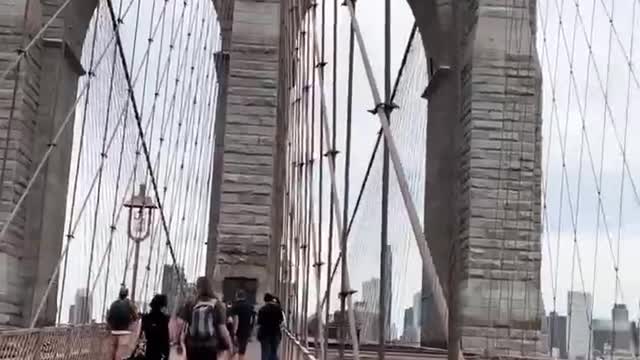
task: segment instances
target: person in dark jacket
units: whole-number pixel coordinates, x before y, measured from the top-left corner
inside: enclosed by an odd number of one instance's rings
[[[159,294],[154,296],[150,304],[151,311],[142,317],[142,330],[145,336],[146,342],[146,350],[145,355],[147,360],[166,360],[169,356],[169,316],[162,311],[167,305],[167,295]]]
[[[264,304],[260,309],[258,313],[258,318],[257,322],[258,326],[258,339],[261,345],[262,360],[278,360],[278,349],[281,339],[281,325],[284,319],[281,306],[273,295],[267,293],[264,297]]]
[[[236,300],[230,310],[230,314],[233,320],[233,326],[232,333],[237,346],[237,351],[239,356],[239,360],[244,360],[248,342],[249,342],[254,325],[255,319],[255,314],[254,307],[247,301],[245,292],[243,290],[239,290],[236,294]]]
[[[123,287],[120,290],[118,299],[111,304],[107,314],[107,324],[110,330],[121,331],[127,331],[133,322],[137,320],[137,311],[135,306],[128,298],[128,290]]]
[[[118,299],[111,304],[107,314],[107,327],[114,339],[114,360],[119,360],[128,359],[131,355],[131,351],[130,344],[137,343],[140,331],[137,314],[137,310],[135,306],[128,298],[128,290],[122,285],[119,294]]]

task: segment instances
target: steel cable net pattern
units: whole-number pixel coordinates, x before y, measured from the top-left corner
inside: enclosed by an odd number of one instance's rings
[[[352,287],[359,291],[356,296],[361,330],[361,342],[377,342],[379,303],[379,274],[369,266],[380,262],[380,241],[372,241],[380,236],[382,180],[382,146],[375,152],[375,160],[361,200],[360,209],[353,222],[349,247],[349,262]],[[427,64],[420,34],[416,33],[409,47],[406,64],[401,72],[394,101],[398,108],[393,111],[391,126],[395,138],[399,146],[400,155],[406,170],[413,199],[418,209],[423,208],[424,196],[427,102],[421,98],[425,81],[428,77]],[[387,340],[396,339],[399,333],[392,334],[392,324],[403,324],[405,308],[411,307],[415,295],[421,291],[422,281],[422,263],[416,245],[416,241],[410,226],[395,175],[391,174],[389,192],[389,268],[392,275],[387,286],[389,292],[390,316]]]
[[[59,289],[63,314],[75,300],[77,307],[87,302],[93,305],[91,309],[75,309],[78,314],[88,310],[94,320],[101,321],[105,310],[105,301],[116,298],[121,283],[131,287],[132,270],[132,245],[127,236],[127,210],[121,206],[138,190],[138,184],[146,184],[147,194],[155,200],[155,193],[136,122],[136,115],[132,102],[136,101],[149,155],[169,233],[164,231],[160,214],[156,210],[150,225],[150,236],[142,245],[136,292],[143,309],[153,293],[161,292],[162,278],[172,274],[165,271],[164,264],[173,265],[174,261],[168,250],[170,241],[181,276],[192,282],[203,271],[210,191],[210,161],[213,150],[213,112],[217,92],[214,53],[218,50],[219,30],[212,4],[208,1],[154,3],[150,10],[140,2],[122,0],[122,4],[114,3],[115,11],[120,11],[123,54],[128,64],[134,91],[132,100],[119,55],[113,41],[113,24],[105,1],[101,1],[95,15],[96,19],[86,38],[87,44],[95,38],[95,52],[103,51],[116,58],[93,70],[94,76],[81,81],[93,83],[85,95],[85,105],[76,110],[75,134],[84,134],[84,150],[81,137],[76,135],[72,164],[79,164],[76,169],[72,168],[70,185],[67,218],[73,217],[69,233],[73,235],[69,250],[64,286]],[[90,67],[92,47],[85,45],[83,59]],[[130,19],[121,16],[129,6]],[[78,210],[80,202],[88,210]],[[79,323],[91,319],[74,319]],[[90,298],[85,301],[88,288]]]
[[[136,294],[143,309],[153,294],[162,291],[163,277],[171,276],[191,282],[204,271],[204,257],[208,227],[211,172],[214,138],[214,112],[218,90],[214,54],[219,50],[220,30],[212,3],[206,0],[185,2],[169,1],[148,3],[134,0],[107,1],[99,0],[87,31],[80,63],[88,74],[79,80],[77,96],[68,109],[58,109],[67,116],[51,135],[51,144],[41,159],[35,159],[35,171],[22,198],[15,206],[14,215],[3,227],[3,235],[12,224],[24,199],[32,188],[34,180],[46,167],[61,134],[73,127],[73,145],[62,252],[44,293],[38,295],[31,321],[32,327],[58,289],[58,322],[80,324],[92,321],[102,322],[107,304],[116,298],[121,284],[131,287],[133,246],[128,239],[128,211],[123,205],[138,189],[139,184],[146,185],[147,193],[158,207],[151,219],[148,239],[141,244]],[[70,1],[61,4],[54,16],[61,16]],[[181,286],[174,284],[171,296],[176,296]]]
[[[381,158],[382,146],[375,145],[380,136],[373,116],[364,110],[373,107],[370,95],[363,91],[356,91],[352,104],[354,125],[353,146],[359,157],[347,165],[345,147],[346,125],[343,114],[348,112],[347,65],[343,63],[349,44],[349,16],[346,11],[339,14],[337,29],[339,56],[337,74],[337,86],[334,93],[333,67],[330,60],[325,67],[312,65],[321,62],[320,38],[326,38],[327,43],[331,42],[331,30],[312,34],[311,39],[304,37],[311,32],[304,27],[323,26],[311,14],[300,22],[302,29],[291,46],[295,81],[289,99],[288,185],[284,205],[288,214],[285,220],[281,275],[284,279],[282,295],[289,313],[289,326],[304,343],[308,336],[316,336],[316,302],[329,305],[320,311],[325,333],[331,343],[338,341],[335,331],[342,326],[339,311],[339,295],[341,291],[340,248],[340,228],[354,221],[349,238],[349,281],[352,289],[359,289],[361,283],[378,273],[379,246],[380,228]],[[409,173],[410,188],[416,207],[421,208],[423,193],[419,182],[424,179],[425,120],[409,125],[410,115],[426,117],[426,101],[420,97],[428,78],[425,58],[418,34],[407,43],[404,35],[396,59],[400,69],[395,101],[401,107],[393,112],[394,137],[404,146],[401,150],[401,161]],[[421,286],[421,263],[396,180],[392,174],[390,197],[391,249],[400,257],[390,271],[393,275],[391,292],[398,294],[402,301],[391,301],[393,324],[401,323],[405,307],[412,305],[413,297]],[[363,303],[358,303],[362,295],[358,294],[354,298],[358,328],[378,321],[365,307],[378,307],[370,293]],[[346,166],[351,172],[348,219],[344,222],[342,211]],[[364,84],[367,80],[360,56],[355,54],[353,77]],[[331,203],[331,181],[328,168],[335,155],[335,176],[338,205]],[[372,169],[367,169],[367,159],[378,153]],[[333,46],[327,45],[325,58],[330,58]],[[306,269],[320,282],[310,281]],[[328,294],[326,284],[331,276],[333,280]],[[316,275],[318,261],[322,262],[320,275]],[[361,343],[371,343],[377,339],[365,341],[361,330]],[[329,20],[325,26],[329,30],[334,20]],[[404,27],[399,25],[398,34],[404,34]],[[363,181],[365,193],[358,194]],[[318,58],[309,60],[308,51]],[[333,122],[334,101],[337,121]],[[319,13],[324,3],[314,8]],[[332,11],[330,1],[325,11]],[[406,278],[409,271],[416,276]]]
[[[638,98],[640,87],[637,74],[640,6],[637,1],[548,1],[538,1],[538,46],[544,79],[543,182],[543,258],[542,279],[546,309],[558,313],[549,317],[550,347],[558,348],[561,356],[594,358],[601,356],[623,359],[637,357],[637,327],[639,287],[635,255],[638,250],[638,222],[635,218],[640,202],[637,189],[639,166],[637,137],[640,133],[640,123],[633,119],[640,109]]]

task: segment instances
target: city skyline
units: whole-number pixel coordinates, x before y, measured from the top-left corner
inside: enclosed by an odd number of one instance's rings
[[[626,304],[612,304],[610,316],[605,318],[594,317],[590,320],[592,308],[591,304],[592,294],[576,292],[568,292],[567,297],[568,307],[571,312],[567,314],[562,314],[551,312],[547,315],[544,330],[549,337],[549,347],[550,353],[556,355],[562,359],[579,360],[593,357],[597,358],[606,357],[611,353],[615,353],[617,358],[623,359],[627,357],[631,358],[633,353],[638,353],[638,328],[639,320],[630,318]]]

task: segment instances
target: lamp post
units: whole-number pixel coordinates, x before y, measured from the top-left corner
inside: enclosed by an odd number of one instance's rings
[[[129,209],[128,226],[128,235],[130,240],[134,242],[135,249],[131,297],[131,301],[135,303],[138,267],[140,251],[140,244],[149,237],[152,218],[153,210],[157,208],[152,198],[146,195],[146,185],[140,184],[138,195],[133,195],[131,199],[123,205]]]

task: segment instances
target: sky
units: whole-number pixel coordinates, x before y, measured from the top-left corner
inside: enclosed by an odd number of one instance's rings
[[[134,91],[140,122],[144,130],[147,149],[154,169],[155,186],[152,182],[138,134],[136,113],[129,99],[128,85],[121,59],[116,51],[111,18],[105,1],[101,1],[86,36],[82,59],[85,69],[91,69],[95,76],[81,78],[79,82],[80,100],[76,108],[74,128],[74,144],[67,207],[68,232],[75,235],[69,247],[69,267],[60,271],[68,277],[59,279],[66,284],[59,291],[61,321],[67,321],[67,312],[78,289],[93,289],[93,317],[100,319],[106,305],[116,297],[121,281],[131,288],[133,279],[133,245],[127,240],[128,210],[122,206],[144,183],[155,205],[163,204],[164,220],[158,209],[153,212],[151,221],[145,223],[150,235],[141,243],[136,299],[146,303],[153,294],[161,290],[162,264],[173,264],[173,257],[182,265],[188,278],[193,279],[204,270],[204,252],[207,233],[213,139],[213,116],[217,91],[213,55],[219,45],[219,30],[211,2],[207,0],[189,2],[187,6],[180,2],[143,2],[123,0],[114,2],[114,10],[123,21],[120,28],[124,52]]]
[[[634,72],[638,62],[637,1],[592,0],[539,0],[537,48],[543,79],[543,177],[544,197],[541,282],[545,309],[566,313],[567,290],[588,291],[594,295],[594,316],[606,318],[614,301],[627,303],[632,316],[637,316],[640,285],[635,257],[640,251],[640,223],[634,218],[640,201],[634,189],[640,162],[636,157],[640,123],[632,119],[640,106],[638,99],[639,84]],[[176,224],[171,231],[178,257],[198,259],[187,273],[192,277],[202,270],[204,245],[201,240],[206,233],[209,191],[206,185],[208,157],[193,155],[211,152],[213,121],[205,122],[215,90],[197,82],[200,74],[213,74],[208,56],[216,46],[217,25],[205,15],[213,13],[207,0],[191,2],[181,23],[181,8],[168,8],[162,23],[161,1],[154,8],[132,6],[122,26],[123,41],[132,73],[141,73],[135,88],[143,113],[157,133],[147,134],[152,154],[158,147],[158,132],[174,133],[172,143],[159,152],[164,171],[169,196],[164,204],[168,217],[174,212]],[[393,127],[418,213],[422,214],[423,202],[425,121],[428,102],[417,97],[428,83],[423,49],[413,47],[409,55],[409,71],[403,78],[398,93],[399,108],[393,115]],[[404,308],[411,306],[413,294],[421,289],[420,261],[392,171],[391,190],[391,238],[394,273],[392,320],[400,327]],[[360,284],[379,273],[380,160],[378,156],[351,238],[349,262],[351,287],[361,291]],[[360,53],[356,45],[353,109],[353,146],[350,202],[352,207],[379,128],[379,120],[366,111],[374,106]],[[357,15],[378,87],[382,91],[384,72],[383,0],[358,1]],[[349,25],[347,7],[338,7],[338,150],[338,188],[342,199],[343,180],[347,61]],[[65,312],[76,289],[86,285],[94,211],[85,211],[80,218],[77,237],[70,249],[73,271],[67,271],[69,278],[62,307]],[[414,19],[406,2],[394,2],[392,9],[391,75],[395,79]],[[98,72],[97,80],[101,85],[89,90],[88,142],[101,142],[110,79]],[[108,157],[102,206],[98,216],[105,221],[98,234],[96,259],[106,253],[118,165],[116,155]],[[84,168],[78,198],[87,193],[95,209],[96,193],[87,185],[100,167],[100,147],[95,145],[81,163]],[[130,121],[122,140],[115,140],[112,153],[118,154],[118,145],[125,144],[125,173],[134,173],[137,132]],[[168,52],[166,48],[173,28],[179,35],[175,40],[177,48],[187,46],[190,21],[204,20],[210,33],[197,34],[187,52]],[[110,271],[121,273],[125,266],[126,243],[123,231],[127,218],[121,217],[113,248],[122,261]],[[103,11],[94,26],[100,29],[97,43],[112,51],[109,41],[110,20]],[[325,90],[329,95],[332,83],[332,30],[328,28]],[[117,107],[125,108],[126,84],[116,61]],[[163,258],[159,247],[146,240],[142,252],[144,260]],[[188,66],[176,59],[180,53],[188,53],[197,71],[191,76]],[[188,177],[179,165],[181,155],[191,160],[190,172],[198,176]],[[147,45],[134,47],[133,43],[144,43],[157,25],[148,57],[144,55]],[[106,297],[113,298],[121,279],[110,279]],[[81,133],[82,101],[76,110],[75,133]],[[180,78],[182,82],[161,81],[164,65],[170,58],[166,79]],[[150,90],[160,82],[168,87],[156,98]],[[91,55],[85,44],[82,63],[89,68]],[[113,54],[107,50],[102,70],[113,63]],[[79,137],[75,137],[72,171],[78,155]],[[333,4],[327,4],[327,24],[332,24]],[[199,108],[188,105],[192,98],[204,98]],[[171,94],[177,94],[175,109],[171,114]],[[332,307],[337,308],[337,287],[333,290]],[[136,167],[136,178],[145,177],[146,171]],[[132,192],[132,187],[118,190],[121,197]],[[186,139],[194,139],[197,132],[201,148]],[[105,298],[105,292],[98,289],[95,298]],[[71,198],[67,202],[67,217],[72,209]],[[187,222],[178,220],[185,214],[192,215]],[[178,129],[181,117],[186,127]],[[186,124],[201,126],[201,132]],[[185,228],[193,233],[183,238]],[[160,115],[154,117],[154,103]],[[620,268],[617,282],[614,268]],[[156,228],[160,222],[157,216],[153,223]],[[86,42],[93,37],[90,29]],[[164,49],[160,39],[165,34]],[[90,282],[98,282],[93,274]]]

